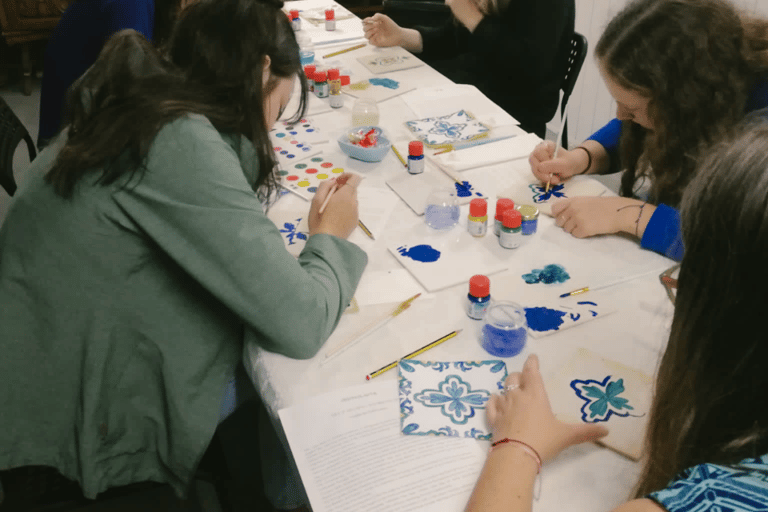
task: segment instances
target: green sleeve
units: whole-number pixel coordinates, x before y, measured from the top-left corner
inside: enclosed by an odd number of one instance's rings
[[[266,216],[246,177],[238,154],[204,117],[192,116],[166,125],[157,136],[149,153],[146,172],[140,180],[135,179],[113,196],[117,204],[158,248],[188,273],[217,301],[242,319],[246,327],[252,330],[264,348],[294,358],[311,358],[330,335],[353,295],[367,261],[366,253],[350,242],[330,235],[315,235],[310,238],[298,261],[288,253],[277,227]]]

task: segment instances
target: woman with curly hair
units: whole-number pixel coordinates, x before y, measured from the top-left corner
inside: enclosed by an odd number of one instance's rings
[[[755,325],[765,313],[764,292],[768,284],[765,256],[768,249],[768,124],[763,119],[759,125],[751,125],[713,146],[697,165],[698,174],[686,188],[681,203],[683,236],[687,250],[681,264],[670,336],[657,373],[645,442],[642,470],[631,501],[617,506],[613,512],[768,511],[768,407],[768,381],[764,366],[768,356],[768,336]],[[541,466],[568,446],[604,436],[608,431],[597,423],[564,424],[552,412],[535,355],[530,357],[521,372],[508,375],[505,396],[494,396],[486,409],[495,442],[508,439],[492,448],[466,511],[470,512],[505,511],[531,511],[535,477]]]
[[[739,13],[728,0],[633,0],[608,24],[595,49],[600,71],[609,91],[617,103],[617,117],[575,149],[562,152],[554,159],[554,144],[545,143],[536,148],[529,159],[535,176],[542,181],[557,185],[577,174],[606,174],[625,169],[621,186],[621,197],[603,198],[569,198],[556,203],[552,209],[557,225],[577,237],[622,232],[637,236],[642,246],[680,261],[683,254],[677,208],[684,190],[691,179],[702,152],[724,137],[748,113],[768,106],[768,21],[750,18]]]

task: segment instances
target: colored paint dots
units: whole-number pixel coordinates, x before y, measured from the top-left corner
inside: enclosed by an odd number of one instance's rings
[[[302,180],[297,183],[298,186],[303,187],[308,187],[310,184],[310,182],[306,180]]]
[[[329,162],[325,162],[321,164],[321,167],[325,168],[329,168],[333,167],[333,164]]]
[[[321,157],[315,157],[310,160],[313,162],[322,162],[323,160],[323,158]]]
[[[317,191],[317,187],[316,187],[312,186],[314,187],[310,187],[306,190],[309,192],[314,193]]]
[[[324,174],[319,174],[318,173],[317,178],[323,180],[328,178],[330,176],[327,174],[322,173]]]
[[[307,168],[305,172],[308,174],[316,174],[318,171],[318,169],[313,168],[309,168],[308,170]]]
[[[298,176],[294,175],[291,175],[286,177],[286,180],[291,181],[297,181],[299,179]]]
[[[297,169],[305,169],[307,166],[307,164],[299,163],[301,164],[296,164],[295,167]]]
[[[280,170],[278,173],[278,175],[283,176],[285,176],[289,174],[288,172],[284,170]]]
[[[275,135],[275,136],[279,138],[281,138],[285,137],[285,133],[280,132]]]
[[[331,172],[336,174],[343,173],[343,168],[334,168]]]

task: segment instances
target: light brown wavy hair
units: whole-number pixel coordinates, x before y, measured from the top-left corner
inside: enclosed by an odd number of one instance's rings
[[[768,249],[768,140],[768,122],[764,119],[757,125],[752,124],[716,144],[701,161],[698,173],[684,192],[681,206],[682,230],[686,251],[680,270],[673,322],[668,344],[659,368],[647,434],[644,467],[636,492],[638,498],[665,487],[681,471],[704,462],[735,467],[743,459],[762,456],[768,453],[768,375],[764,368],[768,357],[768,336],[764,327],[768,273],[765,260]]]
[[[651,132],[633,122],[624,122],[620,147],[620,165],[626,170],[622,178],[621,195],[632,198],[639,180],[647,175],[651,179],[650,202],[678,206],[685,187],[692,177],[702,152],[727,135],[744,116],[750,92],[757,79],[768,71],[768,21],[744,16],[727,0],[633,0],[613,18],[597,43],[595,54],[613,80],[623,87],[649,98],[649,115],[655,128]]]

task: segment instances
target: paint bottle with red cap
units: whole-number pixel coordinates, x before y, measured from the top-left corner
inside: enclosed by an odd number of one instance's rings
[[[408,172],[411,174],[421,174],[424,170],[424,166],[423,141],[410,141],[408,147],[409,154],[408,157]]]
[[[294,31],[300,31],[301,29],[301,20],[299,14],[299,10],[290,10],[291,25]]]
[[[487,232],[487,213],[488,205],[486,200],[481,198],[475,198],[470,202],[467,229],[472,236],[479,237],[485,236]]]
[[[332,9],[326,9],[325,12],[325,29],[328,31],[335,31],[335,11]]]
[[[522,226],[522,214],[517,210],[513,208],[504,212],[500,231],[499,242],[502,247],[509,249],[514,249],[519,247],[523,241]]]
[[[304,65],[304,71],[309,89],[310,92],[314,92],[314,77],[316,70],[316,65],[312,64]]]
[[[501,198],[497,200],[494,219],[494,233],[496,236],[500,236],[500,229],[502,225],[503,217],[504,213],[507,211],[515,208],[515,204],[511,199],[505,198]]]
[[[315,85],[314,84],[315,93],[318,98],[325,98],[329,96],[329,86],[327,80],[327,76],[325,71],[316,71],[314,75],[314,79]]]
[[[332,108],[339,108],[343,106],[344,102],[341,93],[341,86],[340,73],[338,69],[328,69],[329,95],[329,103]]]
[[[473,275],[469,281],[469,292],[467,298],[467,315],[471,318],[477,320],[482,320],[486,311],[490,305],[491,298],[490,293],[490,282],[488,277],[484,275]]]

